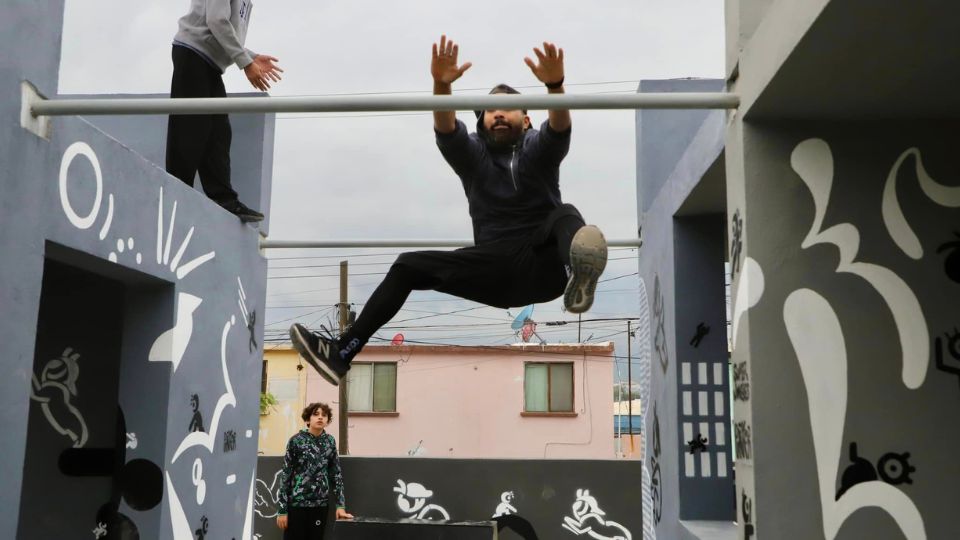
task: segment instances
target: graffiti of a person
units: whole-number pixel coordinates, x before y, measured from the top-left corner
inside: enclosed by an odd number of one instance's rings
[[[202,415],[199,410],[199,398],[198,394],[193,394],[190,399],[190,403],[193,411],[192,419],[188,428],[188,432],[204,432],[204,430]]]
[[[38,402],[47,420],[57,432],[70,438],[74,448],[84,447],[88,438],[88,431],[83,416],[70,401],[77,396],[77,381],[79,376],[78,353],[68,346],[59,358],[48,361],[41,372],[40,379],[32,373],[32,388],[31,399]]]
[[[501,502],[499,503],[493,516],[494,518],[507,515],[515,514],[518,510],[511,504],[515,497],[514,493],[511,491],[506,491],[501,494]]]
[[[597,540],[632,540],[632,535],[625,527],[614,521],[605,518],[605,512],[600,508],[596,498],[589,494],[589,490],[578,488],[576,501],[572,504],[573,517],[564,517],[563,527],[579,536],[586,534]]]
[[[394,492],[398,493],[397,502],[399,509],[410,518],[428,520],[449,520],[450,517],[447,511],[441,506],[434,504],[426,504],[426,500],[433,496],[433,492],[425,488],[422,484],[416,483],[406,483],[402,480],[397,479],[397,486],[393,488]]]

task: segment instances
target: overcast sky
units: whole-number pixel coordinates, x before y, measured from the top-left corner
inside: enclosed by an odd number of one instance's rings
[[[718,78],[723,76],[723,2],[719,0],[491,0],[483,3],[448,0],[381,1],[257,0],[254,5],[247,42],[249,49],[278,57],[286,74],[270,93],[275,96],[356,93],[428,92],[433,88],[429,73],[430,46],[443,32],[460,44],[460,59],[474,64],[454,86],[454,93],[476,89],[483,92],[501,81],[523,89],[524,94],[545,92],[522,60],[546,39],[564,48],[568,93],[635,92],[639,80],[690,77]],[[468,238],[472,235],[465,197],[459,182],[435,147],[430,113],[291,115],[278,116],[274,156],[271,239],[393,238]],[[60,93],[168,93],[171,72],[170,43],[190,0],[66,0]],[[635,113],[631,111],[574,111],[571,150],[560,170],[563,199],[578,206],[588,222],[599,225],[609,239],[636,237]],[[337,273],[336,263],[347,254],[351,265],[350,300],[361,307],[399,250],[274,251],[268,288],[267,339],[288,327],[287,318],[307,322],[335,321],[330,308],[337,300],[337,277],[277,279],[288,275],[329,275]],[[409,341],[498,344],[515,342],[507,312],[437,294],[416,292],[395,320],[426,318],[394,324],[406,328],[383,330],[379,335],[388,339],[401,330]],[[637,316],[639,308],[636,251],[612,250],[604,279],[623,277],[601,284],[595,308],[583,318]],[[582,338],[615,339],[618,355],[626,356],[625,323],[585,323]],[[551,342],[577,342],[576,326],[541,327],[543,337]],[[535,307],[536,321],[573,320],[556,301]],[[233,67],[224,75],[228,92],[254,91],[240,71]],[[547,117],[544,111],[530,111],[536,127]],[[458,116],[472,126],[473,114],[463,113]],[[431,315],[470,308],[460,315]]]

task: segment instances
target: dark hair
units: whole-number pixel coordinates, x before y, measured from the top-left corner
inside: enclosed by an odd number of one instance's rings
[[[322,409],[322,414],[328,417],[328,423],[332,423],[334,419],[332,410],[328,404],[320,402],[315,402],[307,405],[304,409],[301,416],[304,422],[309,422],[311,417],[315,414],[318,409]]]
[[[501,83],[492,88],[489,93],[490,95],[497,94],[520,94],[520,92],[507,84]],[[478,126],[478,131],[483,129],[483,122],[484,110],[474,110],[475,114],[478,119],[477,128]],[[528,111],[524,108],[522,111],[524,115],[527,115]]]

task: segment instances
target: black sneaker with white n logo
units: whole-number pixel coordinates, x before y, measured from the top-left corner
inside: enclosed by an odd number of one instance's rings
[[[297,323],[290,327],[290,337],[293,345],[303,359],[313,366],[321,376],[334,385],[339,385],[340,380],[344,377],[349,369],[349,363],[342,359],[337,340],[330,336],[323,335],[309,330],[301,324]]]

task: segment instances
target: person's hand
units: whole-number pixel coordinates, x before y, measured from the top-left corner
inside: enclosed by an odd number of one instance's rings
[[[279,59],[268,55],[257,55],[251,63],[244,68],[245,75],[253,86],[258,89],[265,92],[270,89],[270,82],[279,82],[281,79],[280,73],[284,71],[275,64]]]
[[[336,513],[336,520],[349,520],[355,517],[353,515],[348,513],[345,509],[341,508],[337,508]]]
[[[277,518],[277,525],[281,530],[285,530],[287,527],[288,523],[288,519],[287,515],[278,515]]]
[[[523,59],[535,76],[544,84],[552,84],[564,80],[564,69],[563,62],[564,56],[562,48],[557,48],[553,43],[543,42],[543,50],[536,48],[532,49],[538,58],[538,64],[528,57]]]
[[[452,40],[448,41],[445,35],[442,34],[439,46],[434,42],[432,49],[431,74],[436,83],[450,84],[460,78],[466,70],[473,65],[469,62],[465,63],[461,66],[457,66],[459,47]]]

